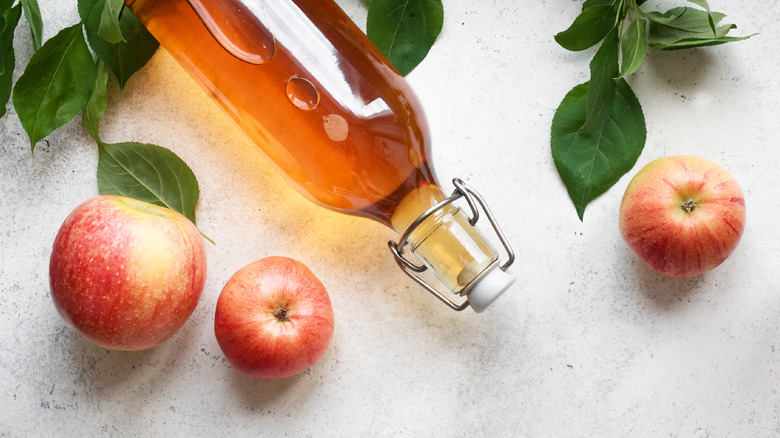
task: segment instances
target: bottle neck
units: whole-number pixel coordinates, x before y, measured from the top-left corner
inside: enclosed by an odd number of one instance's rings
[[[412,253],[429,269],[433,272],[446,288],[456,294],[466,294],[486,273],[498,264],[498,253],[479,230],[471,224],[466,214],[459,208],[450,203],[436,210],[416,226],[408,235],[406,240]],[[438,186],[429,185],[416,189],[404,198],[391,218],[392,227],[398,232],[402,234],[419,218],[431,208],[447,198]]]

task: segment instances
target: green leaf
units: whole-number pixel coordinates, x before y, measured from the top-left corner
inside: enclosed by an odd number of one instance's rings
[[[87,103],[95,81],[95,64],[83,35],[81,22],[61,31],[43,44],[41,48],[34,53],[13,90],[13,103],[22,125],[30,138],[32,150],[38,142],[59,127],[69,122]]]
[[[443,6],[441,0],[370,0],[367,17],[367,35],[370,39],[385,55],[404,77],[410,72],[425,58],[442,28],[443,22]]]
[[[554,37],[557,43],[569,51],[579,51],[587,49],[593,46],[603,39],[609,32],[617,26],[617,10],[616,6],[612,4],[608,5],[597,4],[592,6],[585,8],[568,29],[559,33]]]
[[[0,5],[0,16],[2,19],[2,28],[0,28],[0,75],[5,75],[7,65],[6,58],[10,56],[14,56],[13,44],[14,32],[18,24],[21,14],[21,7],[18,3],[16,6],[2,9],[4,5]],[[12,63],[10,67],[11,72],[14,66]]]
[[[586,0],[583,4],[582,8],[583,12],[586,9],[597,6],[608,6],[612,5],[616,3],[616,0]]]
[[[622,37],[621,44],[622,60],[620,77],[625,77],[636,72],[643,63],[646,57],[648,47],[647,36],[647,22],[641,18],[637,18],[630,23]]]
[[[746,35],[748,36],[736,37],[700,38],[702,39],[693,38],[667,43],[663,43],[653,40],[650,43],[650,47],[660,50],[676,50],[718,45],[733,42],[743,41],[758,34]]]
[[[707,11],[710,11],[710,8],[708,4],[707,0],[687,0],[691,3],[693,3],[703,8]]]
[[[12,74],[15,61],[14,51],[10,51],[9,56],[6,56],[5,61],[6,74],[0,75],[0,117],[3,117],[7,112],[7,104],[10,98],[13,86],[13,81]]]
[[[107,108],[107,87],[108,71],[100,58],[96,59],[96,79],[92,93],[84,110],[82,116],[82,125],[87,132],[97,143],[101,143],[99,135],[99,121]]]
[[[601,124],[603,120],[610,112],[610,106],[614,100],[616,84],[615,78],[619,75],[618,65],[619,49],[617,28],[613,28],[605,37],[599,49],[590,64],[590,78],[586,101],[586,118],[583,128],[588,129]]]
[[[690,48],[720,44],[748,39],[753,35],[738,37],[727,37],[728,32],[737,27],[733,24],[728,24],[715,28],[714,34],[710,23],[716,24],[724,18],[724,14],[716,12],[711,13],[695,9],[682,7],[673,9],[663,14],[657,13],[649,13],[645,15],[650,21],[650,26],[648,34],[648,46],[658,49],[667,50]]]
[[[145,65],[158,48],[159,44],[133,14],[131,10],[127,8],[122,12],[119,22],[121,32],[127,42],[110,43],[98,35],[106,0],[78,0],[78,6],[79,14],[84,24],[90,46],[115,75],[121,90],[133,74]]]
[[[630,2],[623,0],[586,0],[583,4],[582,9],[583,11],[588,8],[598,6],[612,5],[617,8],[616,11],[619,11],[619,15],[622,16],[629,7],[631,7]],[[636,0],[635,2],[637,6],[641,5],[646,0]]]
[[[651,22],[651,26],[658,25],[671,28],[681,32],[686,32],[711,37],[715,35],[710,24],[711,18],[715,25],[725,17],[725,14],[717,12],[708,12],[686,7],[676,7],[664,13],[654,11],[644,14]]]
[[[556,111],[552,122],[551,137],[551,146],[553,158],[559,174],[575,206],[578,215],[581,221],[588,203],[605,192],[633,167],[643,148],[646,140],[646,126],[640,103],[625,80],[619,78],[608,116],[603,118],[602,123],[589,129],[584,129],[586,114],[586,103],[589,83],[578,85],[567,94]]]
[[[37,50],[42,46],[43,24],[39,5],[37,0],[20,0],[23,9],[25,18],[30,27],[34,49]]]
[[[4,26],[0,34],[0,69],[2,69],[2,73],[0,73],[0,117],[4,116],[7,111],[6,107],[11,95],[13,86],[13,73],[15,65],[15,55],[13,45],[14,30],[18,24],[21,14],[21,6],[17,4],[3,13]]]
[[[123,36],[119,21],[119,16],[124,4],[123,0],[105,0],[100,22],[98,28],[98,35],[107,42],[113,44],[126,41]]]
[[[707,0],[689,0],[690,2],[695,4],[703,8],[707,11],[709,24],[712,31],[714,33],[716,32],[715,19],[712,15]]]
[[[112,194],[134,198],[172,209],[181,213],[195,223],[195,208],[199,195],[198,182],[190,168],[176,155],[168,149],[155,145],[130,142],[111,144],[99,144],[99,152],[97,176],[100,194]]]

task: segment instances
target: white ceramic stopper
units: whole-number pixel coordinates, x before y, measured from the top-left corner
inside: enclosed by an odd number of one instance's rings
[[[495,264],[488,273],[478,281],[476,285],[467,293],[467,298],[472,308],[475,312],[480,313],[485,310],[488,306],[514,283],[515,277],[498,268]]]

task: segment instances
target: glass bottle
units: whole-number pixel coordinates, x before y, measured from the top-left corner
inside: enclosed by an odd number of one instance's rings
[[[504,272],[515,257],[481,197],[458,179],[454,180],[457,189],[449,197],[443,193],[429,161],[430,136],[421,105],[406,81],[333,0],[124,0],[147,29],[258,146],[301,194],[318,204],[334,210],[379,221],[401,234],[401,240],[388,243],[400,267],[412,278],[456,311],[470,306],[479,312],[510,286],[514,278]],[[479,215],[478,205],[484,209],[510,259],[500,266],[498,252],[473,225]],[[421,276],[428,268],[450,292],[468,297],[458,304]],[[452,202],[463,197],[473,211],[470,218]],[[403,254],[407,246],[422,264],[410,261]]]

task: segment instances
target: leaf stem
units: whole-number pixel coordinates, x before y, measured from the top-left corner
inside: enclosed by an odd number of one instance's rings
[[[207,235],[199,228],[198,229],[198,230],[202,237],[208,241],[213,245],[216,245],[216,242]]]

